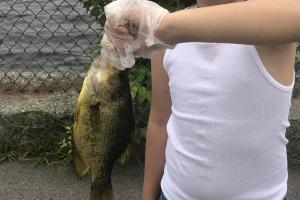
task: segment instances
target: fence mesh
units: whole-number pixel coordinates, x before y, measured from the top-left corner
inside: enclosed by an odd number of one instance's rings
[[[91,45],[96,44],[101,32],[101,26],[95,22],[95,18],[91,18],[78,0],[0,0],[0,91],[32,91],[36,92],[47,91],[67,90],[72,89],[80,90],[83,78],[87,70],[88,65],[96,54],[90,51]]]

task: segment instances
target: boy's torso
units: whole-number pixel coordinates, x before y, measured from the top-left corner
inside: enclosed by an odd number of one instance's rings
[[[166,52],[164,60],[164,66],[169,77],[169,85],[172,104],[172,112],[167,128],[169,137],[166,152],[166,161],[165,174],[162,181],[162,187],[167,198],[174,200],[181,199],[207,199],[240,200],[244,199],[271,200],[280,200],[285,196],[287,173],[285,128],[289,126],[288,117],[292,89],[293,85],[283,85],[272,78],[261,61],[255,47],[251,45],[228,44],[222,43],[185,43],[177,45],[174,49]]]

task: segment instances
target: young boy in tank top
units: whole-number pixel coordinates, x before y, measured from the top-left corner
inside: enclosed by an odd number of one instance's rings
[[[294,69],[296,42],[300,40],[300,0],[251,0],[247,1],[219,0],[197,0],[198,8],[182,10],[159,17],[154,28],[141,23],[143,14],[138,11],[127,13],[124,17],[132,24],[151,32],[160,43],[154,48],[148,48],[144,44],[142,51],[137,51],[137,55],[143,57],[151,57],[152,83],[152,101],[147,132],[145,170],[143,190],[143,200],[167,199],[176,200],[284,200],[287,190],[287,163],[285,130],[289,125],[288,116],[294,80]],[[130,42],[135,40],[140,32],[133,33],[129,26],[115,25],[112,19],[108,19],[105,30],[113,44]],[[174,49],[163,50],[173,44]]]

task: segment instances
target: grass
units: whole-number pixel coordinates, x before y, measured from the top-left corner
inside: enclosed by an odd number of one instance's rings
[[[36,111],[38,112],[30,112],[20,113],[9,116],[0,116],[0,161],[9,160],[29,160],[39,164],[56,165],[66,165],[70,163],[72,159],[71,142],[71,132],[72,116],[67,115],[60,119],[47,113]]]

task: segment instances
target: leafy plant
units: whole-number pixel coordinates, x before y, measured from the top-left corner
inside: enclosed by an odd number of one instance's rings
[[[142,144],[145,139],[147,125],[151,99],[151,81],[150,62],[146,60],[139,60],[136,65],[136,66],[131,69],[129,77],[130,81],[131,93],[133,99],[135,119],[136,127],[136,131],[133,138],[134,142],[139,143],[137,144]]]
[[[104,6],[111,2],[110,0],[80,0],[80,1],[83,5],[83,7],[87,9],[89,11],[90,15],[95,17],[99,23],[104,24],[105,20],[105,16],[103,14],[104,10]]]

